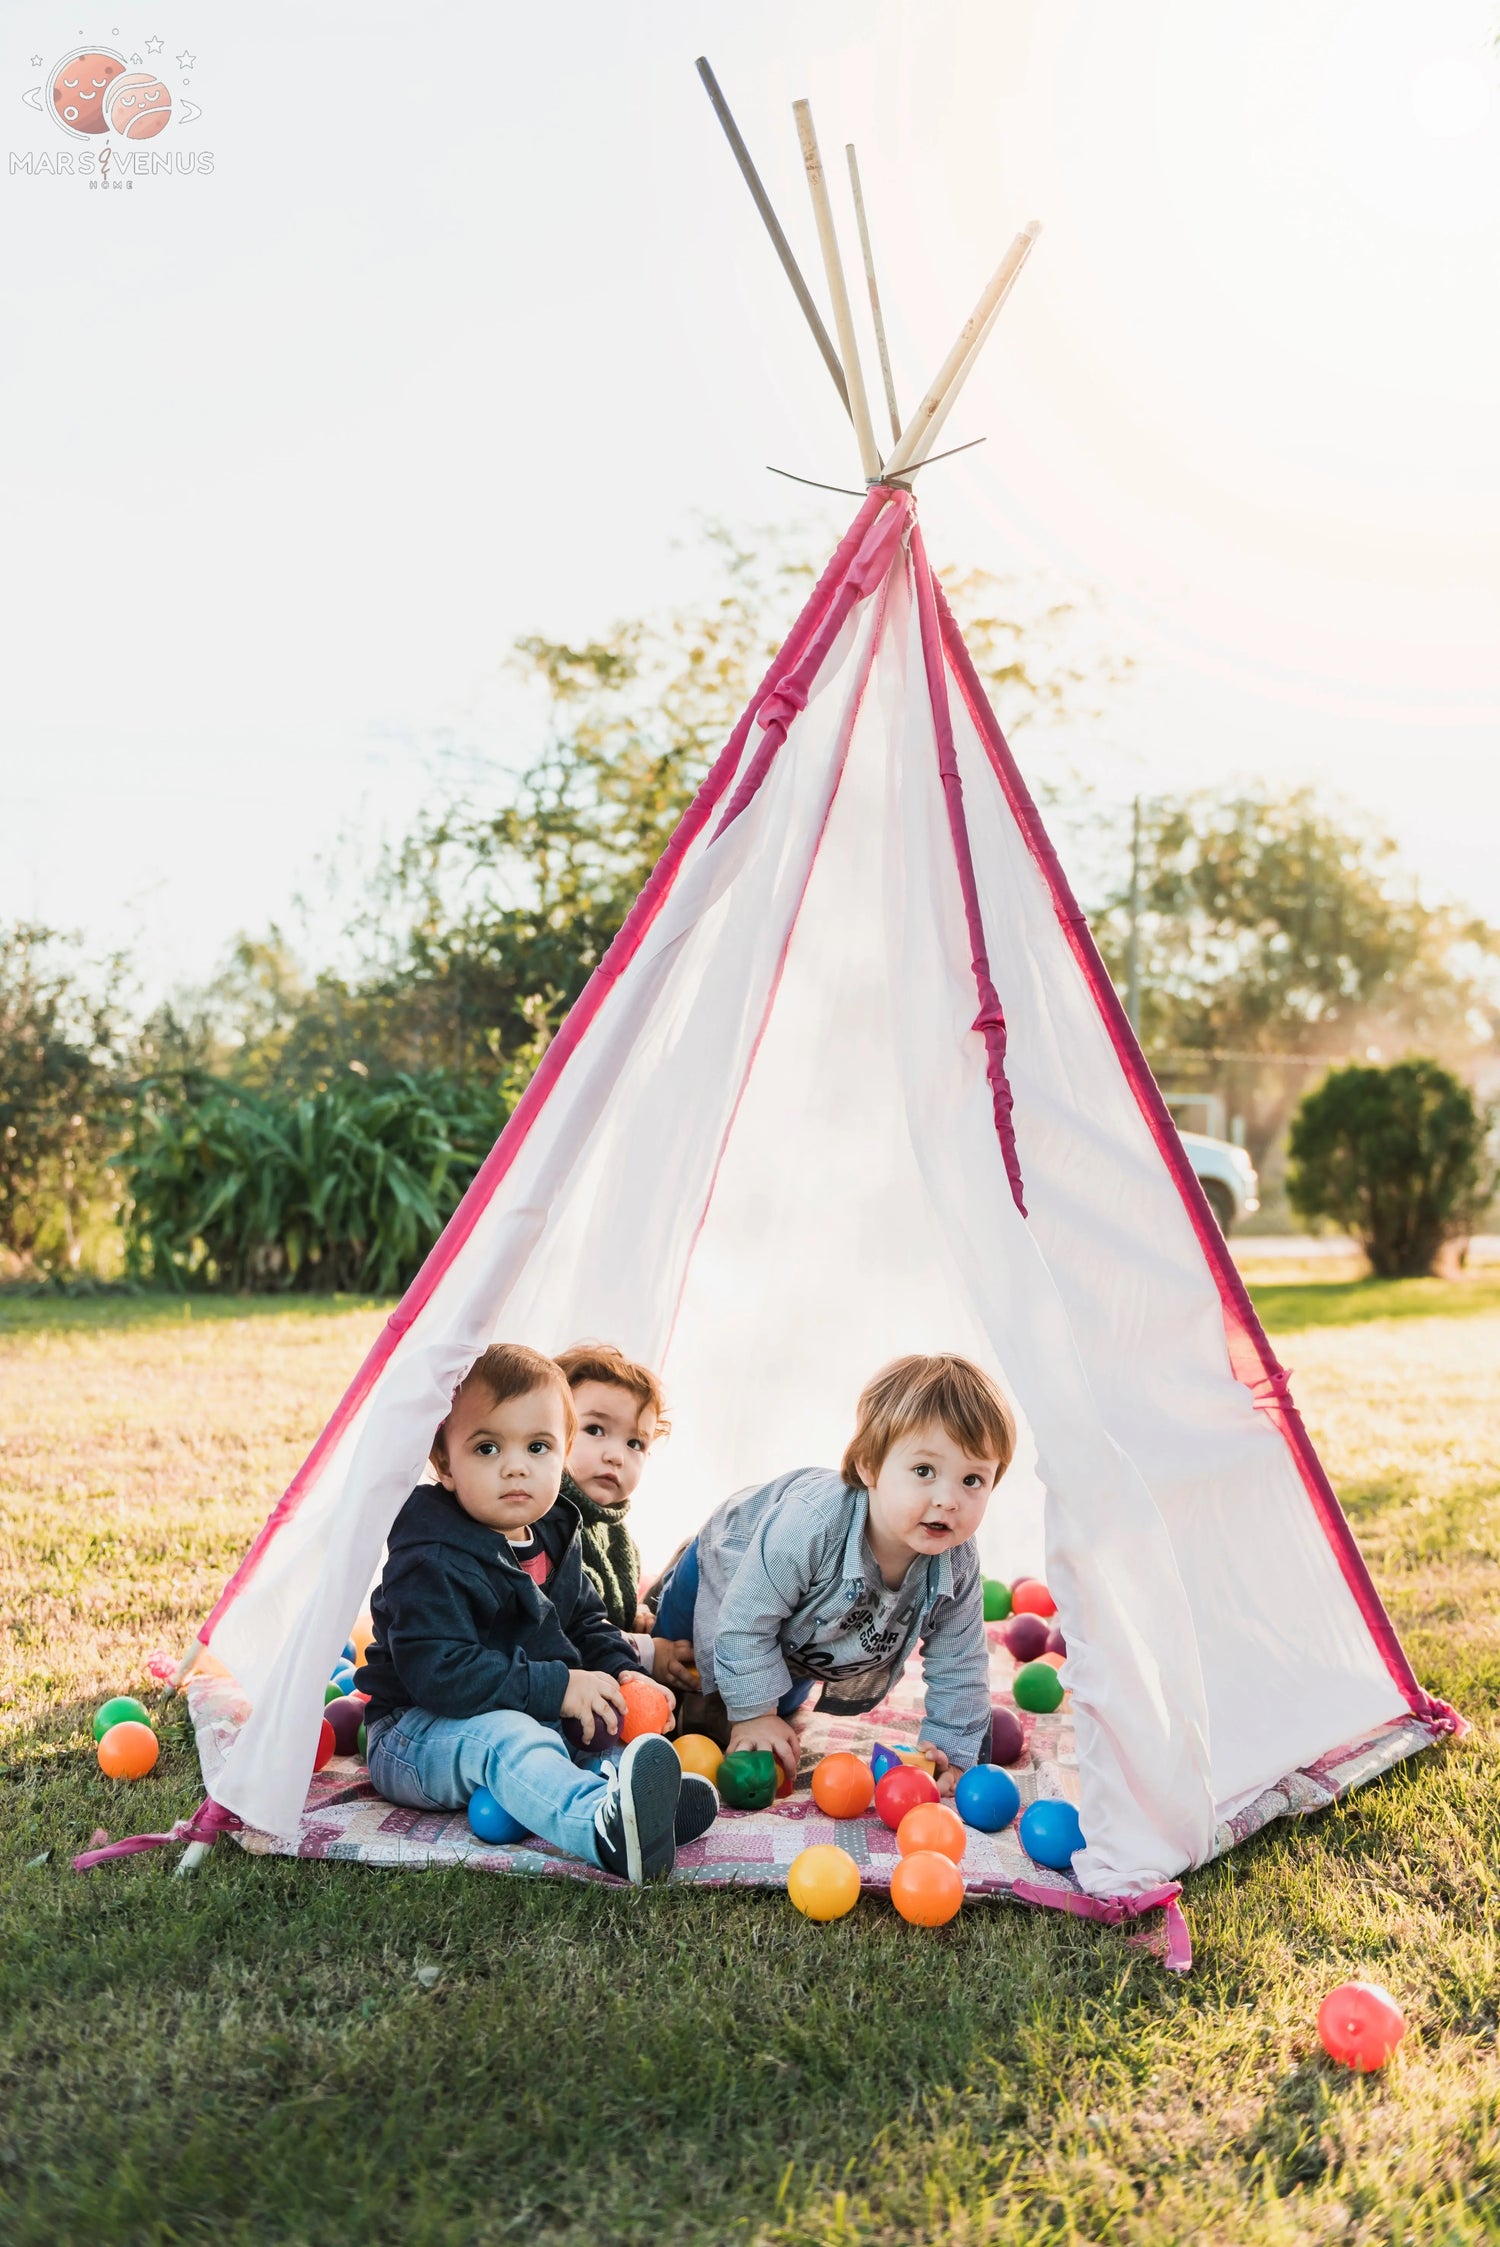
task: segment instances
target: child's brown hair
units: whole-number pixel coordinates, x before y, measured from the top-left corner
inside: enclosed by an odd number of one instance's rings
[[[670,1434],[670,1423],[659,1378],[648,1368],[628,1358],[613,1344],[585,1340],[559,1352],[556,1361],[571,1391],[589,1380],[623,1388],[634,1397],[641,1411],[649,1408],[655,1415],[657,1437]]]
[[[1017,1444],[1013,1412],[993,1381],[979,1367],[960,1357],[946,1354],[933,1356],[911,1355],[892,1362],[870,1379],[859,1399],[856,1429],[840,1468],[849,1487],[873,1484],[893,1446],[924,1427],[938,1425],[970,1458],[997,1458],[996,1482],[1010,1464]]]
[[[544,1387],[555,1387],[564,1402],[565,1445],[570,1447],[577,1431],[577,1417],[568,1383],[556,1361],[523,1344],[493,1344],[476,1360],[455,1390],[455,1398],[472,1385],[481,1385],[497,1405]],[[442,1474],[450,1472],[446,1438],[447,1416],[435,1432],[428,1456]]]

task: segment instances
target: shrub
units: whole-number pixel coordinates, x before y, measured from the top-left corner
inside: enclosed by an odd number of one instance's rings
[[[494,1142],[512,1103],[508,1090],[434,1074],[372,1081],[346,1080],[300,1098],[258,1094],[197,1074],[143,1085],[128,1146],[116,1159],[128,1185],[127,1248],[130,1268],[139,1278],[181,1286],[258,1291],[399,1290],[411,1279]]]
[[[1288,1194],[1294,1208],[1306,1218],[1330,1218],[1360,1238],[1375,1274],[1385,1278],[1428,1273],[1444,1240],[1469,1231],[1494,1187],[1494,1174],[1484,1155],[1488,1121],[1463,1083],[1435,1062],[1415,1058],[1387,1068],[1355,1066],[1334,1071],[1302,1103],[1290,1129]]]
[[[0,927],[0,1267],[28,1276],[78,1271],[111,1224],[118,1187],[106,1163],[120,1136],[120,1031],[117,1002],[118,962],[110,962],[91,976],[73,940],[40,926],[18,923]]]

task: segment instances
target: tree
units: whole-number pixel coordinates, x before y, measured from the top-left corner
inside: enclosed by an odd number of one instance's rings
[[[1304,1217],[1331,1219],[1359,1237],[1377,1277],[1409,1277],[1429,1272],[1445,1239],[1468,1233],[1494,1187],[1494,1169],[1484,1158],[1488,1123],[1465,1084],[1433,1061],[1414,1058],[1385,1069],[1357,1066],[1334,1071],[1302,1103],[1291,1127],[1288,1193],[1294,1208]]]
[[[110,960],[92,985],[73,940],[38,924],[16,923],[0,929],[0,1246],[24,1273],[77,1269],[91,1219],[111,1212],[118,1198],[106,1163],[118,1131],[122,1103],[119,962]]]

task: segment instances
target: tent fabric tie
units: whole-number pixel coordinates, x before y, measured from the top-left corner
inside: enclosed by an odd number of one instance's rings
[[[1181,1974],[1192,1970],[1192,1946],[1186,1919],[1180,1904],[1181,1886],[1173,1881],[1138,1893],[1106,1897],[1095,1897],[1022,1880],[1012,1884],[1012,1894],[1021,1902],[1114,1926],[1160,1908],[1164,1914],[1166,1945],[1163,1962],[1168,1971]]]
[[[100,1864],[165,1845],[201,1843],[211,1845],[223,1834],[238,1830],[241,1825],[240,1817],[206,1797],[188,1819],[178,1821],[168,1833],[136,1835],[74,1857],[71,1868],[78,1873],[87,1872]]]

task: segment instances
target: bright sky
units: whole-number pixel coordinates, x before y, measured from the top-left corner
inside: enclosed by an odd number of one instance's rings
[[[1428,886],[1500,912],[1500,65],[1491,0],[1259,0],[1253,10],[1190,0],[755,0],[568,0],[568,5],[262,0],[254,10],[10,0],[0,41],[0,106],[15,153],[76,147],[24,97],[80,42],[152,57],[178,108],[156,147],[212,151],[212,169],[101,193],[79,178],[0,173],[6,199],[0,382],[6,725],[0,777],[0,907],[138,944],[152,982],[205,974],[237,927],[265,925],[324,854],[358,856],[354,830],[398,832],[444,740],[506,749],[523,715],[497,681],[515,634],[581,632],[691,590],[694,514],[746,524],[847,513],[764,473],[767,461],[840,484],[858,481],[853,441],[691,67],[708,52],[807,269],[817,258],[789,103],[809,95],[836,186],[846,138],[858,143],[903,404],[913,405],[1017,224],[1036,214],[1047,228],[943,442],[989,434],[980,451],[930,469],[919,487],[935,556],[1090,585],[1140,670],[1087,745],[1090,769],[1117,792],[1244,777],[1319,779],[1388,822]]]

